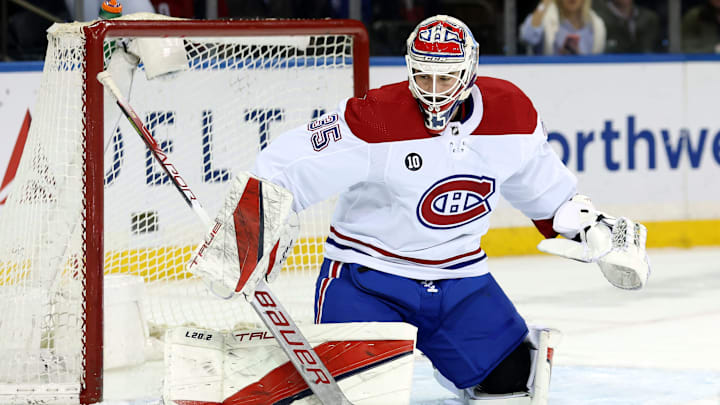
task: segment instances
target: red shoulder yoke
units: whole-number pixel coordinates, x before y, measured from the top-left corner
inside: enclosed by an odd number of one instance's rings
[[[432,137],[426,130],[421,112],[408,87],[408,81],[383,86],[377,89],[370,90],[364,98],[351,98],[347,103],[345,113],[345,120],[355,136],[369,143],[377,143],[429,138]]]
[[[509,81],[488,77],[478,77],[475,82],[481,93],[483,105],[483,117],[477,128],[473,131],[474,135],[532,134],[537,126],[537,113],[529,98],[516,86]]]

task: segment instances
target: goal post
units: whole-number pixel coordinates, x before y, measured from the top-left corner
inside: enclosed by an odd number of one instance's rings
[[[212,216],[219,207],[235,172],[250,169],[257,153],[277,135],[334,108],[343,98],[364,95],[368,89],[369,46],[367,33],[362,23],[352,20],[179,20],[145,13],[114,20],[53,25],[48,33],[49,46],[31,129],[12,191],[0,216],[0,356],[0,403],[94,403],[102,400],[104,306],[104,279],[111,274],[133,276],[143,281],[142,312],[151,334],[159,335],[164,328],[185,325],[224,330],[258,322],[245,300],[223,301],[213,298],[183,266],[205,231],[142,145],[96,80],[97,73],[109,68],[124,72],[122,87],[160,146],[179,167]],[[313,282],[322,258],[322,246],[333,206],[331,202],[313,207],[301,215],[302,228],[299,240],[273,289],[299,323],[312,321]],[[181,44],[188,66],[151,78],[143,61],[135,67],[122,49],[132,49],[134,40],[159,37]]]

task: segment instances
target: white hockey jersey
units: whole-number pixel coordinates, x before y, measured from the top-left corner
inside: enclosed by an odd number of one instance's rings
[[[483,275],[488,271],[485,254],[480,243],[489,226],[489,218],[501,195],[531,219],[551,218],[557,208],[576,193],[576,180],[550,147],[537,113],[527,96],[510,82],[481,76],[477,80],[465,107],[470,109],[463,121],[453,122],[439,135],[429,135],[425,129],[422,115],[405,81],[372,90],[363,98],[352,98],[342,102],[337,110],[280,136],[259,154],[253,174],[290,189],[295,197],[295,210],[300,211],[315,203],[339,194],[325,250],[326,257],[338,261],[362,264],[370,268],[418,280],[431,280]]]

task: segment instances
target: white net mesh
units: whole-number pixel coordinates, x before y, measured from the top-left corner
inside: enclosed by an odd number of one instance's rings
[[[86,228],[94,226],[85,222],[84,65],[84,41],[78,25],[66,25],[50,31],[48,52],[31,129],[14,185],[0,218],[0,381],[0,394],[21,384],[52,383],[78,384],[82,377]],[[111,38],[105,41],[105,65],[155,138],[211,215],[218,210],[234,173],[251,168],[258,151],[277,135],[334,108],[341,99],[353,95],[352,37],[348,35],[295,36],[187,37],[168,40],[180,46],[187,61],[184,69],[148,79],[143,62],[138,67],[124,49],[137,50],[137,38]],[[209,295],[202,283],[185,271],[184,265],[206,230],[117,108],[106,94],[104,110],[104,274],[125,274],[143,277],[146,290],[143,313],[152,331],[183,324],[216,329],[231,329],[258,320],[243,299],[223,301]],[[332,201],[303,212],[301,238],[278,280],[270,285],[299,323],[312,321],[314,279],[322,259],[322,243],[329,227]]]
[[[76,380],[82,368],[82,303],[84,246],[82,232],[85,227],[83,216],[84,198],[82,103],[82,39],[76,36],[49,37],[49,50],[34,115],[40,123],[32,125],[14,185],[0,219],[0,306],[0,381],[7,383],[25,383],[39,380],[44,383],[61,383]],[[73,334],[70,340],[60,334]]]

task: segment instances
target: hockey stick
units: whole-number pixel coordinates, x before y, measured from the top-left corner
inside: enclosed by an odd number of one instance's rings
[[[254,299],[248,299],[250,304],[266,326],[271,332],[292,363],[315,395],[324,405],[351,405],[322,361],[299,329],[290,315],[265,282],[261,280],[257,285],[254,294]],[[109,72],[103,71],[98,74],[97,78],[104,87],[109,90],[119,107],[153,155],[162,166],[176,188],[180,192],[187,203],[200,218],[207,227],[212,223],[209,216],[183,178],[152,136],[134,110],[124,98]]]

